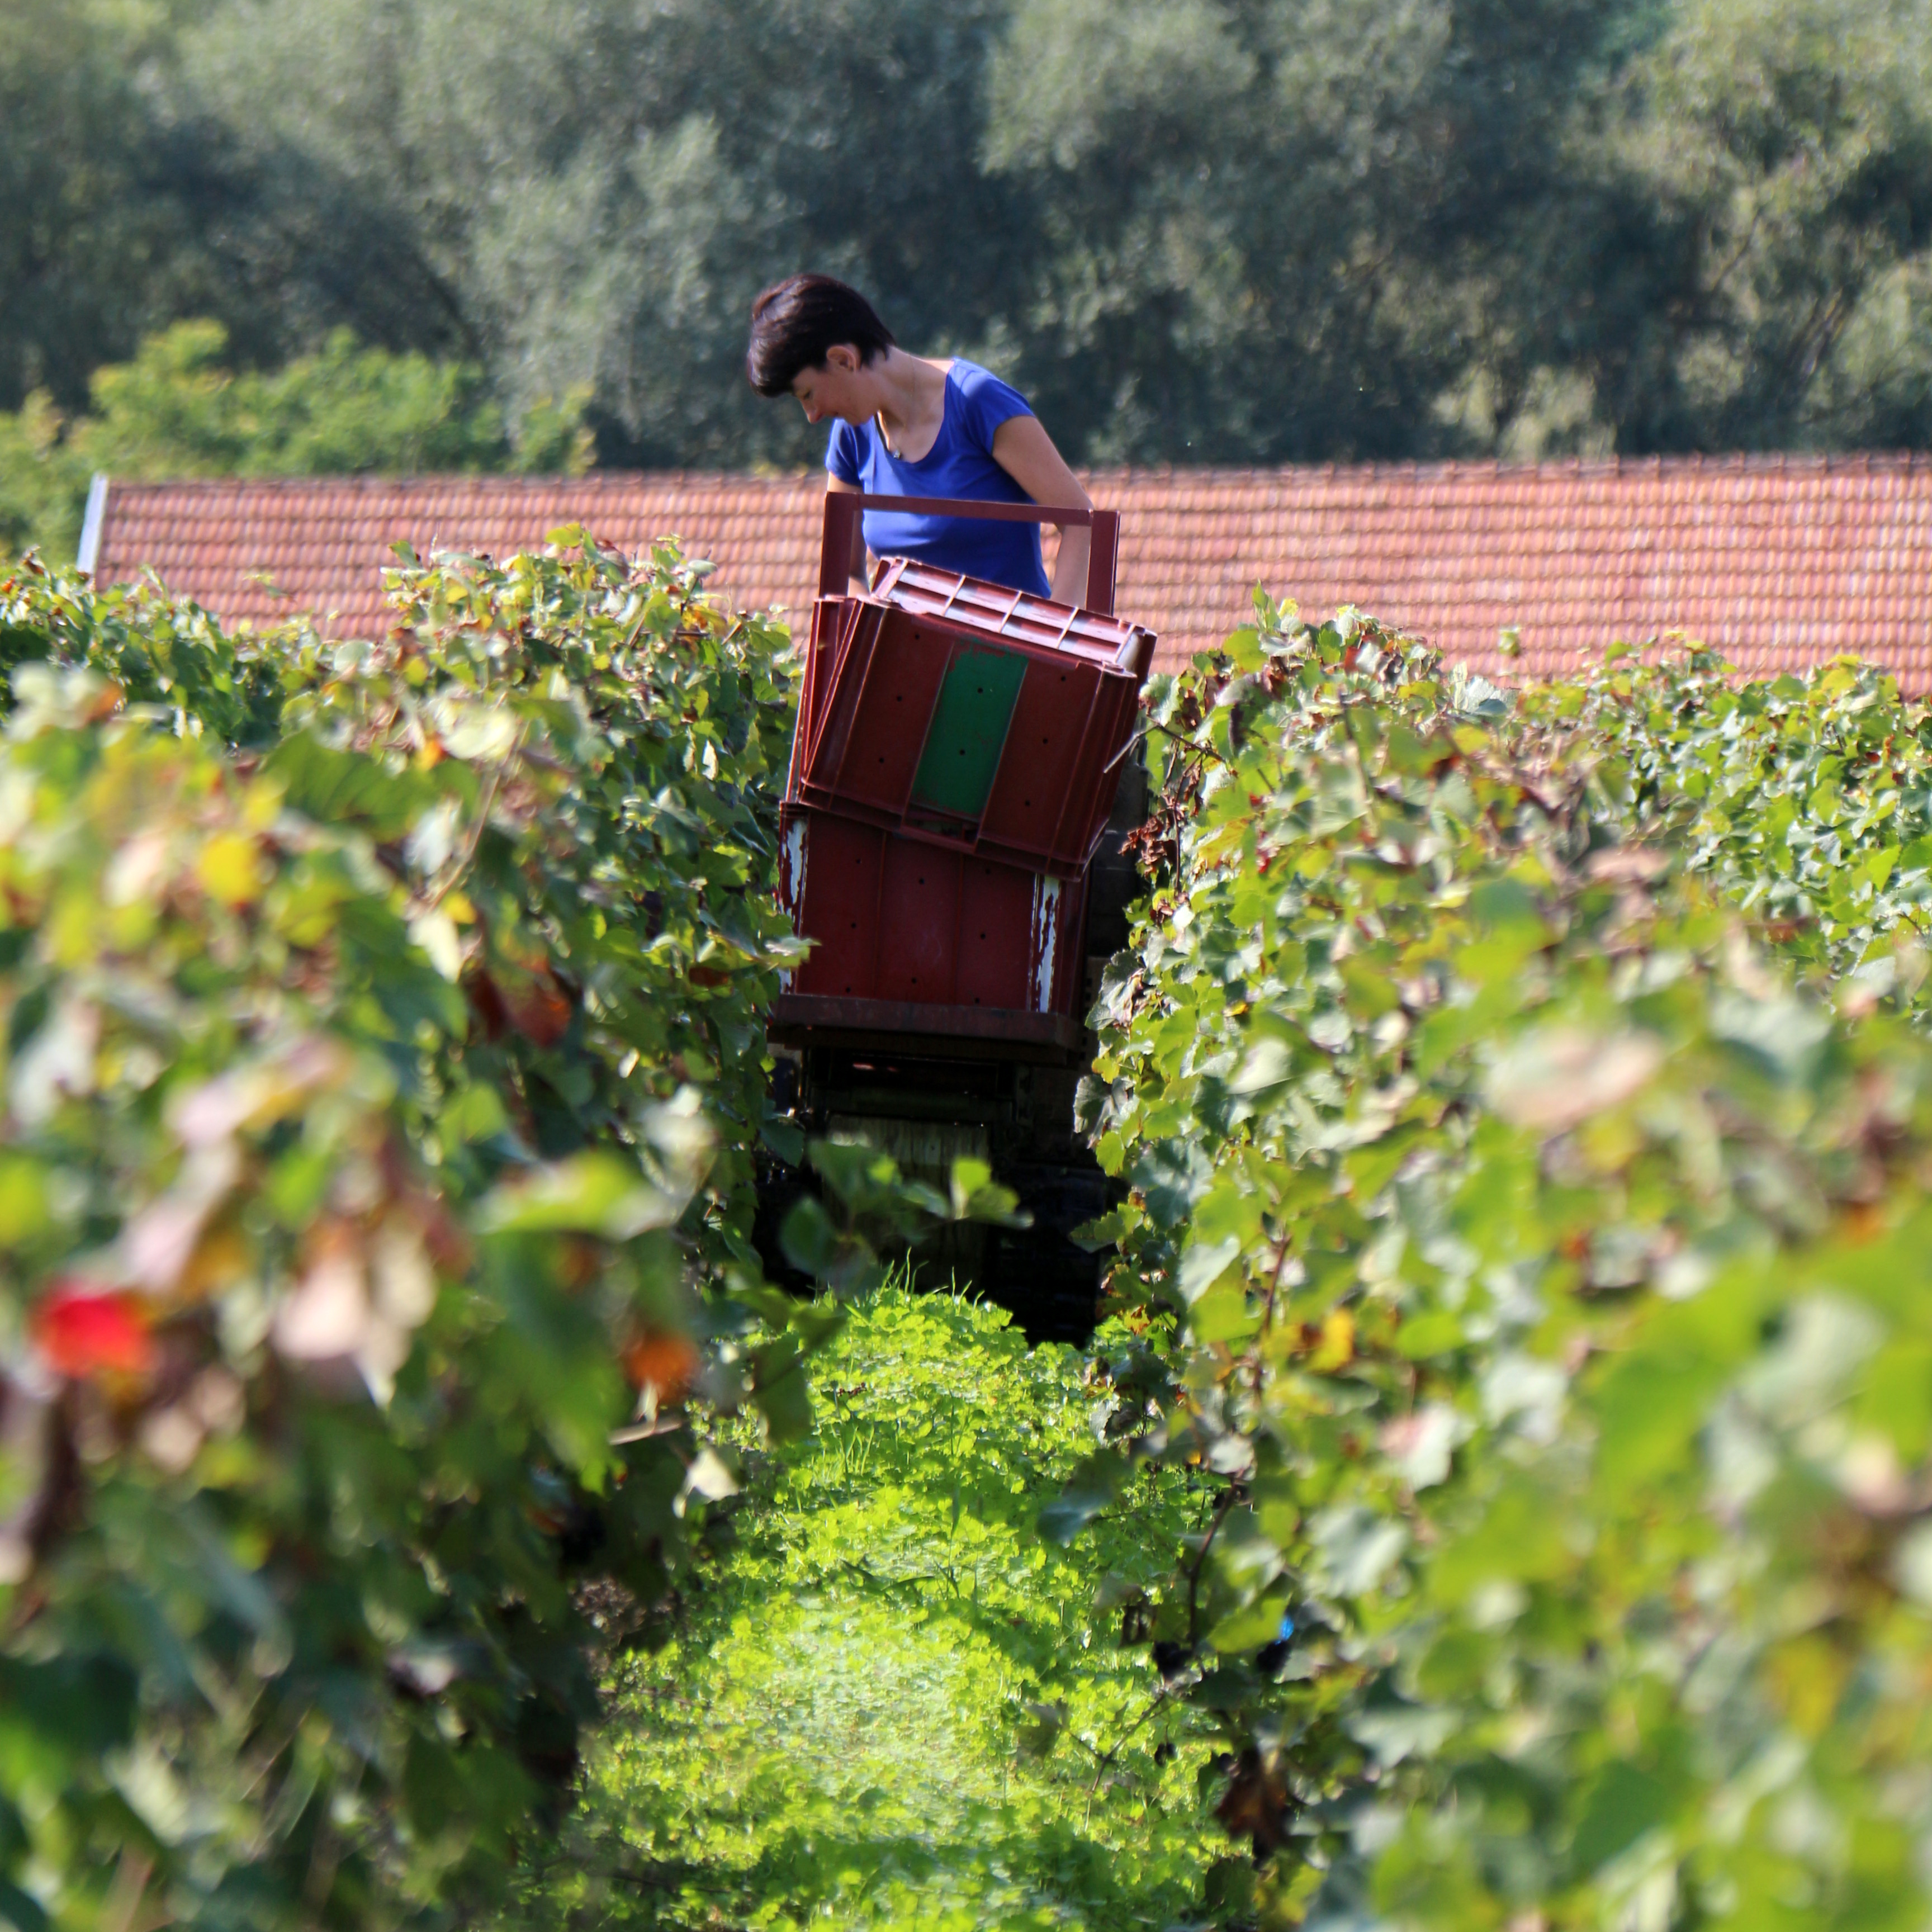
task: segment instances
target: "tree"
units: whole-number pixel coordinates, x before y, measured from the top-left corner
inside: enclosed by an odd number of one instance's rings
[[[131,350],[142,326],[166,310],[195,273],[194,240],[156,164],[154,113],[139,84],[139,72],[154,44],[88,0],[0,0],[0,409],[17,408],[32,389],[46,388],[62,408],[81,402],[91,369]]]
[[[512,424],[539,399],[586,387],[602,460],[643,465],[815,464],[820,439],[750,394],[740,375],[746,308],[759,287],[799,267],[820,266],[864,286],[908,347],[980,355],[1028,389],[1063,444],[1091,460],[1258,460],[1846,445],[1922,440],[1932,428],[1932,348],[1922,322],[1932,219],[1932,0],[588,0],[539,16],[502,0],[174,0],[130,25],[104,1],[0,0],[20,28],[1,56],[0,408],[43,386],[64,411],[81,406],[89,371],[183,316],[222,321],[238,364],[266,369],[312,352],[340,326],[370,346],[474,364]]]
[[[1032,280],[1034,365],[1050,362],[1055,416],[1075,417],[1096,454],[1177,460],[1387,456],[1453,451],[1468,437],[1435,406],[1492,351],[1492,311],[1528,214],[1562,195],[1564,104],[1602,59],[1613,0],[1543,0],[1527,7],[1393,0],[1350,6],[1327,0],[1070,7],[1023,0],[996,64],[986,156],[995,170],[1042,178],[1049,238]]]
[[[17,416],[0,416],[0,540],[11,547],[38,542],[54,555],[71,555],[90,477],[98,471],[128,478],[511,470],[580,474],[591,459],[590,436],[580,422],[586,394],[534,400],[512,429],[476,366],[359,348],[345,330],[333,334],[320,351],[273,372],[234,371],[226,365],[226,333],[219,322],[186,322],[146,341],[132,362],[98,369],[91,382],[92,413],[67,422],[46,393],[37,391]]]
[[[866,284],[910,343],[946,347],[982,341],[1001,311],[1000,270],[1022,239],[1014,191],[976,168],[982,120],[977,77],[1004,12],[996,0],[962,7],[914,0],[883,10],[834,0],[754,7],[740,0],[676,0],[648,10],[601,0],[554,17],[533,37],[526,10],[500,0],[311,0],[298,7],[226,0],[184,43],[183,74],[206,107],[260,152],[299,154],[412,236],[416,254],[464,318],[513,414],[530,395],[594,385],[606,455],[645,464],[816,460],[818,439],[751,394],[742,375],[745,315],[758,289],[793,268],[816,263]],[[280,190],[306,192],[292,173]]]
[[[1552,232],[1534,307],[1543,358],[1583,373],[1619,448],[1675,450],[1850,446],[1922,442],[1932,431],[1932,350],[1920,319],[1932,240],[1932,10],[1919,0],[1858,7],[1830,0],[1684,0],[1651,44],[1641,47],[1574,130],[1580,166],[1564,233]]]

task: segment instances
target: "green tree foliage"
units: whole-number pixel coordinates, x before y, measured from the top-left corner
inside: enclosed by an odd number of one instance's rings
[[[169,38],[164,16],[138,26],[134,11],[89,3],[53,5],[44,0],[7,0],[0,8],[0,408],[16,408],[32,390],[47,388],[63,408],[81,401],[92,370],[131,350],[140,332],[168,322],[197,296],[193,226],[158,176],[159,131],[141,86],[142,69]]]
[[[134,480],[190,476],[393,474],[509,469],[575,475],[589,466],[592,447],[580,418],[587,391],[555,401],[537,398],[512,430],[477,367],[358,347],[346,332],[337,332],[320,350],[269,374],[226,366],[227,334],[219,322],[182,322],[146,341],[132,362],[96,369],[90,382],[91,412],[65,422],[46,392],[35,391],[19,414],[0,417],[0,543],[14,549],[37,542],[55,556],[73,555],[90,478],[97,472]]]
[[[1070,1489],[1052,1528],[1064,1534],[1149,1462],[1216,1472],[1221,1498],[1208,1532],[1180,1544],[1148,1625],[1228,1738],[1220,1819],[1263,1865],[1262,1916],[1318,1924],[1906,1924],[1922,1916],[1929,1593],[1918,1490],[1932,1439],[1923,1219],[1932,1065],[1916,1016],[1930,850],[1919,841],[1932,731],[1888,682],[1853,668],[1723,690],[1708,658],[1647,669],[1625,657],[1510,704],[1350,614],[1316,631],[1267,604],[1224,659],[1156,692],[1165,802],[1148,840],[1160,884],[1133,950],[1108,976],[1102,1054],[1086,1099],[1103,1162],[1130,1181],[1114,1284],[1157,1345],[1114,1358],[1107,1454]]]
[[[1078,422],[1096,452],[1112,458],[1376,456],[1428,448],[1436,398],[1466,366],[1485,369],[1498,280],[1528,252],[1529,218],[1563,186],[1564,104],[1595,74],[1613,7],[1600,0],[1546,0],[1535,9],[1399,1],[1367,8],[1311,0],[1270,5],[1059,4],[1022,4],[995,62],[988,164],[1037,185],[1048,245],[1028,260],[1029,352],[1047,361],[1052,418]]]
[[[301,628],[232,640],[195,608],[23,566],[0,586],[0,639],[12,689],[0,773],[0,1915],[19,1928],[165,1922],[212,1927],[470,1923],[523,1845],[565,1802],[604,1653],[660,1640],[695,1562],[718,1553],[734,1475],[708,1418],[744,1411],[776,1440],[810,1427],[803,1363],[838,1317],[764,1286],[748,1244],[752,1146],[765,1127],[764,1012],[796,944],[769,894],[776,827],[769,782],[792,711],[781,630],[713,609],[674,552],[628,566],[565,530],[545,556],[398,572],[394,628],[380,646],[326,644]],[[905,1212],[890,1166],[856,1149],[820,1151],[833,1201]],[[819,1246],[862,1286],[858,1236],[822,1214]],[[970,1175],[962,1206],[1002,1204]]]
[[[848,0],[680,0],[644,11],[616,0],[552,12],[535,34],[527,10],[499,0],[478,5],[324,0],[296,8],[240,0],[216,8],[183,45],[188,86],[253,149],[309,155],[412,242],[470,330],[512,404],[593,384],[613,450],[649,464],[803,458],[817,448],[798,419],[760,403],[742,378],[746,313],[756,290],[791,268],[818,261],[888,296],[907,340],[970,338],[995,310],[1000,266],[1017,230],[1004,187],[978,176],[979,74],[1002,14],[992,0],[867,8]],[[299,203],[308,188],[292,175],[280,190]]]
[[[63,412],[83,408],[94,370],[132,357],[142,339],[178,320],[211,316],[224,322],[249,364],[268,366],[311,350],[338,326],[392,350],[415,346],[445,358],[474,350],[463,324],[381,208],[350,193],[314,155],[249,141],[208,110],[179,69],[182,32],[206,10],[197,0],[7,0],[0,8],[0,410],[14,410],[32,390],[45,388]],[[298,196],[278,191],[292,178],[302,183]]]
[[[1594,386],[1596,410],[1622,448],[1663,449],[1918,445],[1932,434],[1932,363],[1927,357],[1924,294],[1932,236],[1932,12],[1919,0],[1858,7],[1834,0],[1697,0],[1673,10],[1666,32],[1624,70],[1593,115],[1586,152],[1600,172],[1598,189],[1566,212],[1577,224],[1546,294],[1560,290],[1570,314],[1541,323]],[[1581,248],[1596,260],[1588,284],[1569,250]]]
[[[980,354],[1029,388],[1064,444],[1089,458],[1194,460],[1918,444],[1932,435],[1932,344],[1924,322],[1932,230],[1932,8],[1918,0],[1123,0],[1123,4],[856,0],[596,0],[533,16],[505,0],[225,0],[150,8],[8,0],[1,82],[0,409],[43,387],[64,412],[84,406],[88,374],[172,319],[213,316],[247,368],[280,367],[346,326],[362,343],[477,365],[510,421],[587,386],[603,459],[653,465],[812,462],[820,439],[741,382],[745,308],[759,286],[813,264],[866,286],[909,346]]]
[[[88,477],[81,463],[70,459],[63,439],[67,424],[44,391],[34,392],[16,414],[0,414],[0,547],[8,558],[36,546],[63,562],[74,557],[82,520]]]

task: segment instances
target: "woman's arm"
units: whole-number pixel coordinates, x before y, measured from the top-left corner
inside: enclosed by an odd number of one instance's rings
[[[854,526],[851,556],[848,561],[848,588],[851,595],[864,596],[869,588],[868,562],[861,520]],[[827,491],[862,494],[860,486],[833,474],[827,474]]]
[[[994,458],[1036,502],[1057,507],[1091,508],[1090,500],[1036,417],[1030,414],[1012,416],[1000,424],[992,440]],[[1090,527],[1060,526],[1060,543],[1053,577],[1052,595],[1055,601],[1078,605],[1084,602],[1090,545]]]

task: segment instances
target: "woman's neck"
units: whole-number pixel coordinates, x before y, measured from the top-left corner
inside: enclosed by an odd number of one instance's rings
[[[949,363],[916,357],[893,346],[867,370],[875,383],[877,400],[876,419],[890,450],[896,456],[916,462],[929,452],[943,426]]]

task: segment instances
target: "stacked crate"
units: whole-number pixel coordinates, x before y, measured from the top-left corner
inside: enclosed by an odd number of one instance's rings
[[[797,931],[815,943],[773,1015],[777,1024],[1067,1046],[1078,1037],[1088,866],[1100,840],[1133,736],[1138,693],[1153,658],[1153,634],[1111,615],[1115,523],[1096,512],[1087,609],[1058,604],[902,559],[885,560],[866,595],[847,594],[844,574],[859,512],[873,500],[841,492],[828,496],[826,538],[784,807],[781,893]],[[1004,505],[917,505],[946,512],[1085,522],[1090,514]]]

